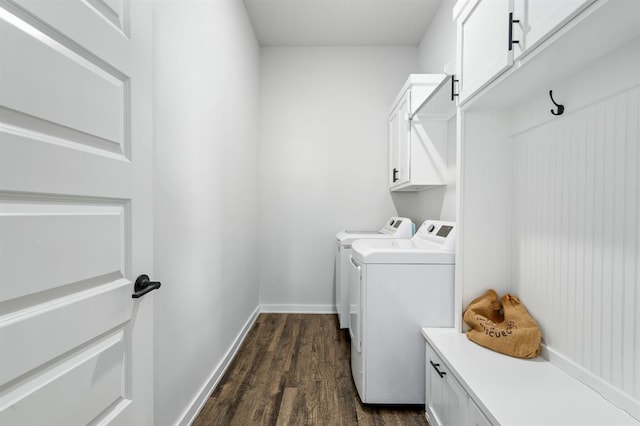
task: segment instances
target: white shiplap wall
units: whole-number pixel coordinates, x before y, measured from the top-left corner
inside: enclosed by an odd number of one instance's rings
[[[513,181],[512,264],[513,292],[523,299],[541,326],[546,344],[550,351],[567,360],[576,367],[621,395],[633,406],[637,407],[640,399],[640,230],[640,174],[638,170],[640,163],[640,89],[636,87],[604,99],[552,121],[513,136]]]

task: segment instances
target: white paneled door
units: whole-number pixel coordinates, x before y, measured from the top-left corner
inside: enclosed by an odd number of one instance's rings
[[[149,1],[111,0],[0,0],[0,425],[153,424],[152,304],[155,292],[133,300],[133,282],[140,274],[152,274],[151,133],[151,5]]]

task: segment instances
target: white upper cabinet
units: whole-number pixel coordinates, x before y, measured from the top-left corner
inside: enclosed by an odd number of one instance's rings
[[[514,18],[520,21],[517,25],[518,37],[520,38],[518,46],[514,50],[514,54],[516,58],[525,53],[529,52],[557,30],[564,24],[587,6],[595,0],[515,0],[514,11]]]
[[[457,24],[457,68],[459,83],[459,103],[463,103],[505,71],[514,65],[514,61],[529,53],[563,26],[595,0],[459,0],[454,9],[454,18]]]
[[[513,10],[512,6],[513,0],[460,0],[456,6],[463,5],[457,20],[457,25],[459,97],[461,103],[482,88],[494,78],[512,65],[514,56],[509,43],[509,17]]]
[[[451,76],[443,74],[413,74],[409,78],[394,101],[389,116],[389,186],[391,191],[421,191],[446,184],[447,121],[455,112],[455,104],[452,100],[451,91]]]
[[[390,164],[391,172],[389,178],[389,183],[390,187],[403,185],[409,182],[410,160],[410,151],[409,146],[411,130],[411,125],[409,119],[409,111],[411,92],[407,91],[396,106],[392,111],[389,117],[389,132]]]

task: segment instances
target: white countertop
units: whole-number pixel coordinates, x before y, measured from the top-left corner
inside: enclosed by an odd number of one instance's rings
[[[640,422],[606,400],[599,394],[578,380],[570,376],[547,360],[541,357],[529,360],[512,357],[489,350],[469,341],[465,334],[449,328],[422,328],[422,334],[438,355],[447,365],[456,378],[485,414],[493,423],[505,425],[640,425]]]

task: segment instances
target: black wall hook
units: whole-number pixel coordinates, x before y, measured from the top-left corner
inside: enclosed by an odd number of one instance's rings
[[[553,100],[552,90],[550,90],[549,93],[551,100],[556,107],[558,111],[554,111],[552,108],[550,111],[552,114],[558,116],[563,114],[564,112],[564,105],[563,105],[556,103],[554,99]]]

